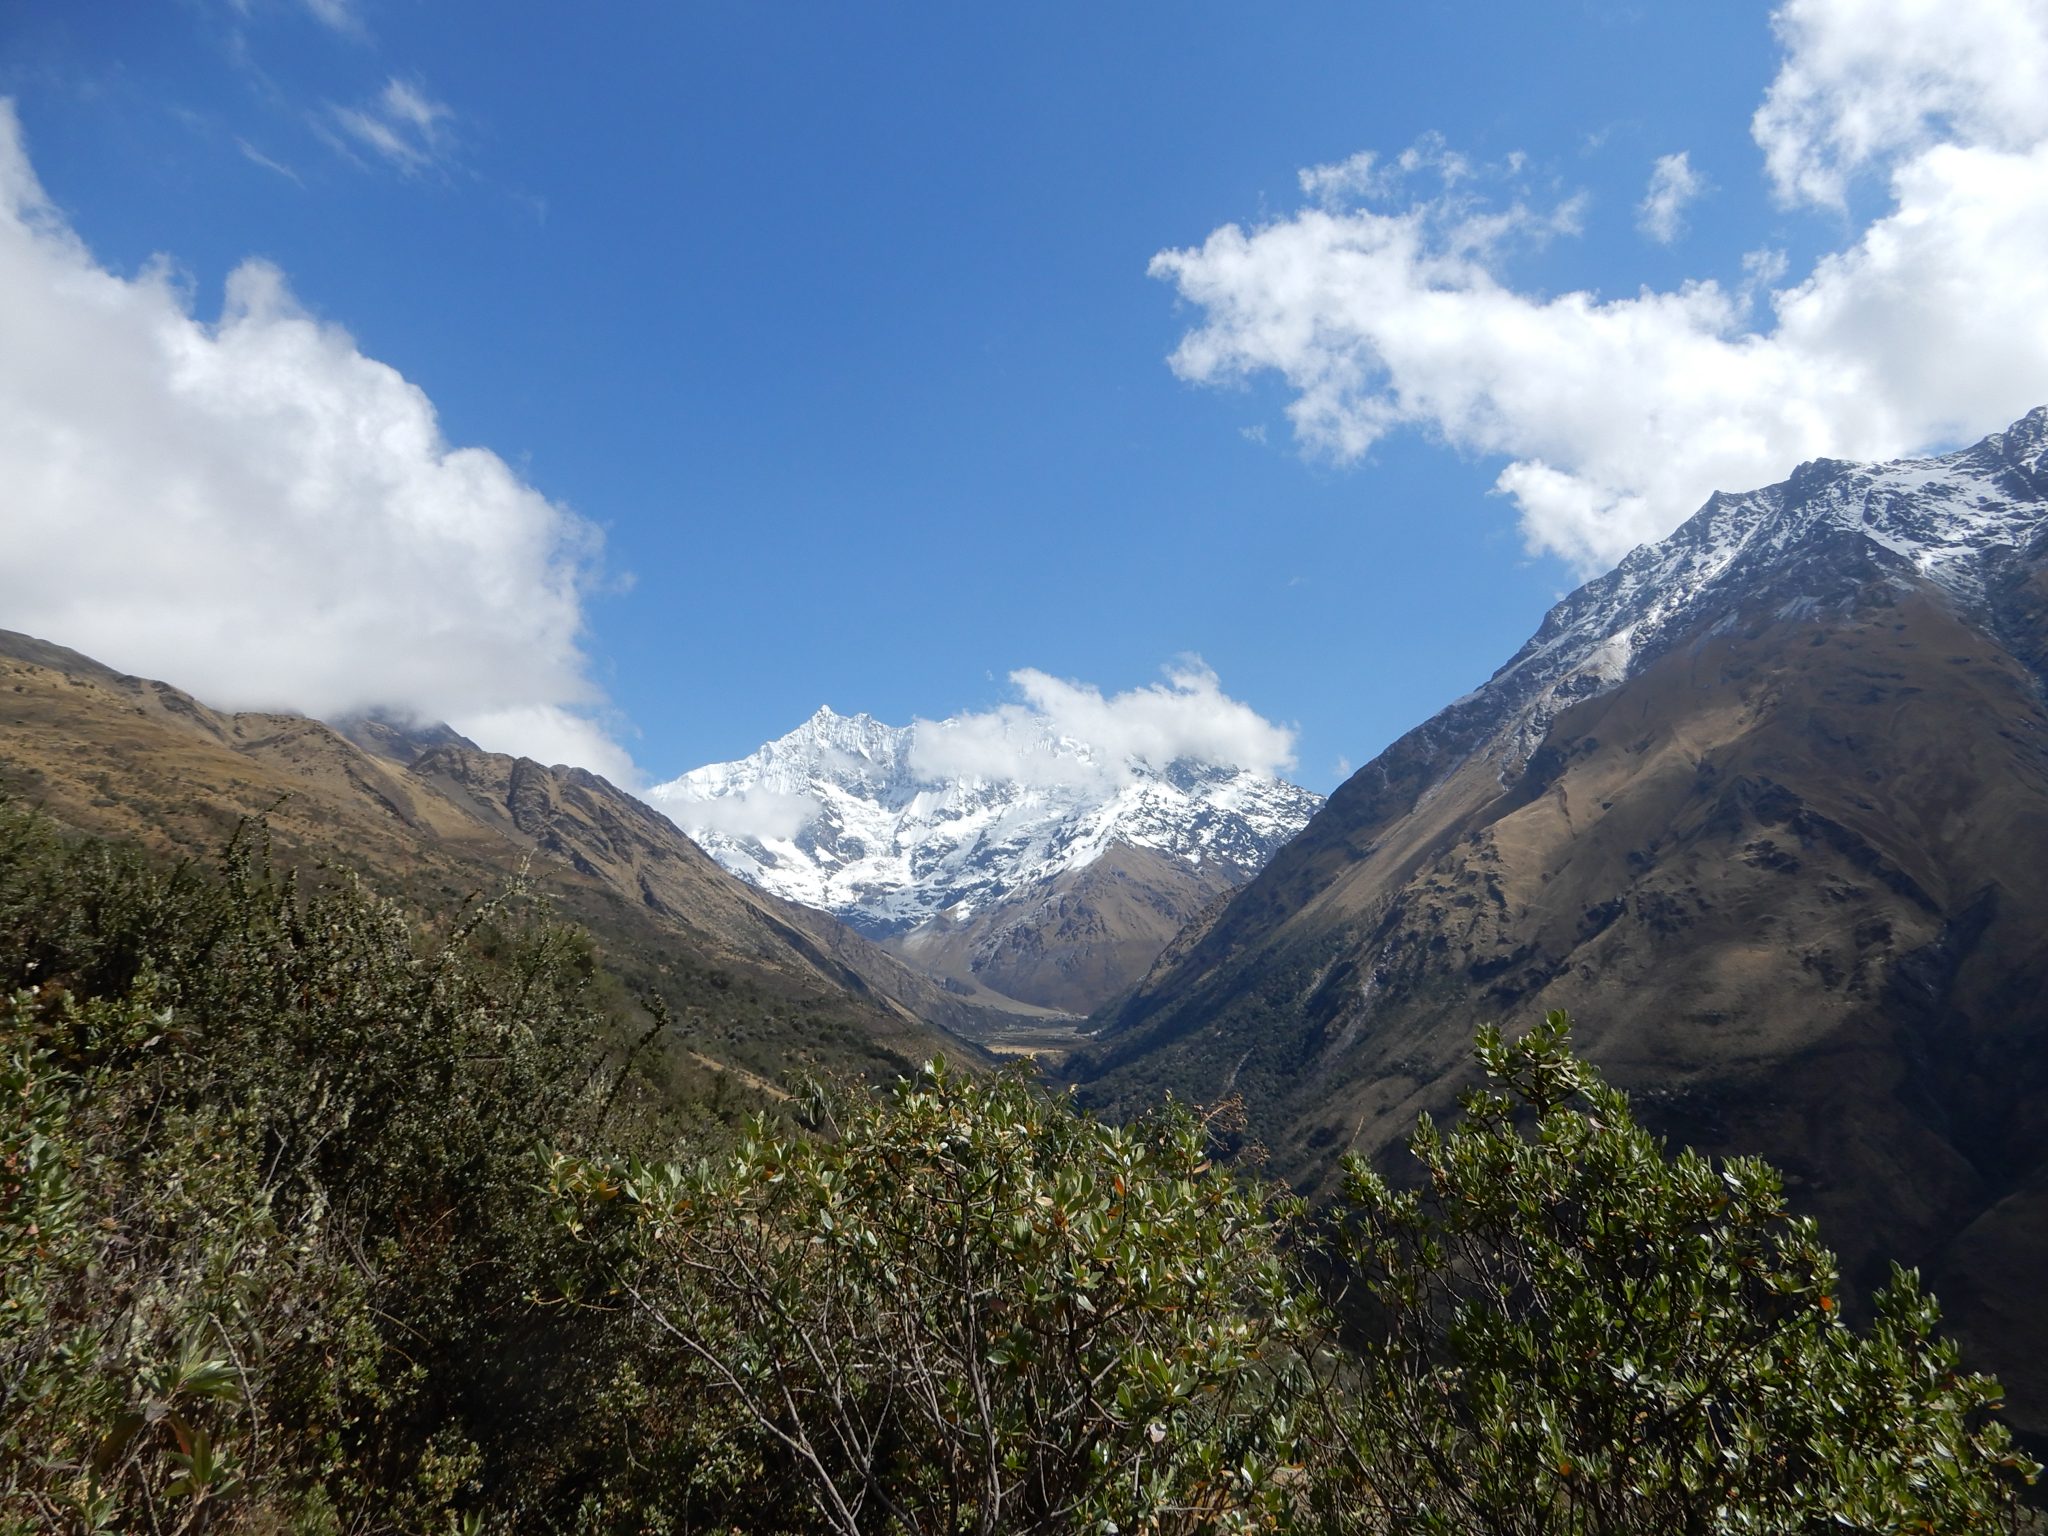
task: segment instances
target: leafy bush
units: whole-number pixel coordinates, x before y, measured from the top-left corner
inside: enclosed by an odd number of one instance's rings
[[[840,1533],[1262,1529],[1291,1507],[1292,1402],[1317,1311],[1281,1251],[1300,1210],[1213,1164],[1206,1123],[1173,1107],[1124,1128],[1095,1123],[1048,1098],[1018,1073],[974,1079],[935,1063],[884,1101],[864,1096],[832,1100],[833,1136],[780,1135],[761,1121],[731,1154],[685,1166],[558,1158],[551,1172],[564,1223],[610,1255],[612,1289],[686,1361],[705,1400],[724,1406],[743,1447],[742,1475],[801,1489],[816,1527]]]
[[[1496,1088],[1466,1096],[1462,1123],[1446,1136],[1425,1119],[1411,1142],[1421,1187],[1401,1192],[1354,1159],[1347,1170],[1352,1212],[1340,1246],[1369,1304],[1358,1393],[1335,1412],[1347,1425],[1339,1460],[1364,1498],[1345,1513],[1350,1529],[1475,1533],[1981,1531],[2018,1522],[2017,1491],[2037,1471],[1993,1418],[1997,1384],[1960,1370],[1953,1346],[1933,1335],[1938,1313],[1912,1273],[1896,1270],[1861,1334],[1843,1321],[1834,1262],[1809,1221],[1788,1214],[1778,1174],[1752,1158],[1716,1165],[1689,1150],[1673,1158],[1633,1120],[1626,1099],[1568,1052],[1568,1019],[1557,1013],[1516,1043],[1484,1030],[1478,1053]]]
[[[307,1349],[332,1348],[336,1331],[360,1322],[364,1288],[312,1234],[279,1224],[274,1184],[263,1179],[232,1115],[216,1105],[143,1092],[91,1066],[69,1069],[41,1042],[53,1039],[115,1041],[149,1062],[174,1055],[169,1013],[132,1001],[82,1003],[55,986],[31,988],[0,1002],[0,1088],[23,1113],[0,1121],[0,1267],[7,1276],[0,1299],[0,1461],[0,1510],[23,1530],[116,1525],[145,1511],[166,1529],[197,1528],[245,1489],[250,1472],[266,1465],[258,1399],[283,1395]]]
[[[573,1353],[559,1337],[537,1351],[530,1294],[563,1255],[532,1173],[534,1137],[574,1141],[595,1131],[615,1079],[601,1068],[612,1021],[595,1003],[588,945],[509,900],[486,906],[424,946],[412,921],[347,878],[307,894],[243,841],[217,871],[161,870],[130,850],[62,839],[33,816],[0,807],[0,1475],[0,1520],[21,1529],[196,1529],[316,1502],[352,1524],[425,1526],[516,1474],[543,1491],[564,1469],[530,1470],[520,1436],[593,1412],[601,1373],[561,1401],[532,1385]]]
[[[0,1532],[86,1531],[1153,1532],[1967,1532],[2013,1527],[2031,1466],[1995,1422],[1996,1384],[1962,1371],[1913,1275],[1897,1273],[1860,1332],[1844,1322],[1832,1259],[1762,1163],[1669,1156],[1570,1049],[1562,1015],[1512,1045],[1481,1033],[1490,1090],[1468,1096],[1457,1128],[1418,1127],[1411,1189],[1350,1164],[1347,1206],[1326,1222],[1215,1160],[1235,1128],[1171,1105],[1123,1127],[1081,1117],[1016,1073],[976,1078],[936,1065],[879,1097],[857,1087],[812,1093],[800,1114],[665,1163],[690,1122],[631,1073],[625,1010],[591,943],[515,894],[427,928],[345,877],[304,891],[244,839],[216,869],[166,868],[0,805]]]
[[[1556,1014],[1516,1044],[1483,1031],[1478,1051],[1495,1087],[1466,1096],[1462,1123],[1446,1135],[1425,1119],[1412,1140],[1420,1186],[1401,1191],[1353,1159],[1346,1207],[1319,1238],[1299,1207],[1212,1164],[1212,1127],[1174,1107],[1121,1129],[1076,1116],[1014,1074],[989,1081],[934,1068],[887,1099],[834,1099],[822,1135],[779,1134],[762,1122],[733,1153],[682,1166],[557,1156],[549,1174],[562,1222],[604,1260],[606,1282],[583,1304],[622,1310],[670,1345],[676,1390],[698,1403],[700,1483],[802,1490],[756,1517],[788,1530],[933,1532],[1074,1530],[1533,1533],[1988,1531],[2022,1524],[2019,1494],[2036,1470],[1995,1421],[1996,1384],[1961,1371],[1914,1276],[1899,1272],[1861,1333],[1843,1321],[1832,1259],[1763,1163],[1667,1156],[1616,1093],[1568,1052],[1568,1021]],[[1311,1262],[1343,1295],[1344,1328],[1307,1280]]]

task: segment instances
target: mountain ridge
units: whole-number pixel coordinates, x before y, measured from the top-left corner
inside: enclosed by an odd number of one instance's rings
[[[827,707],[742,760],[700,767],[648,790],[647,799],[667,810],[719,863],[764,889],[830,911],[872,934],[899,933],[949,910],[960,918],[1024,884],[1085,866],[1117,842],[1165,853],[1196,867],[1211,861],[1248,874],[1303,823],[1320,797],[1267,775],[1183,757],[1160,767],[1136,758],[1113,761],[1087,743],[1041,724],[1015,746],[1016,774],[950,771],[940,758],[956,720],[891,727],[864,713],[844,716]],[[730,807],[768,800],[765,830],[730,826]],[[791,813],[785,825],[774,825],[776,811]]]
[[[884,945],[931,974],[984,985],[1004,995],[1078,1015],[1128,987],[1205,906],[1240,883],[1229,871],[1186,865],[1156,851],[1117,842],[1089,863],[1035,880],[978,911],[959,916],[944,911]]]
[[[165,851],[208,858],[240,822],[262,816],[283,855],[304,865],[338,861],[429,912],[526,877],[622,957],[631,979],[659,991],[666,975],[755,988],[761,999],[743,1042],[693,1040],[689,1049],[726,1067],[768,1077],[806,1058],[837,1068],[876,1056],[908,1062],[938,1049],[981,1060],[980,1040],[1032,1019],[1009,1002],[950,992],[823,914],[782,902],[727,875],[659,813],[591,773],[483,751],[447,728],[354,720],[336,727],[296,714],[216,711],[169,684],[120,673],[72,650],[30,637],[0,630],[0,760],[9,792],[81,831],[136,839]],[[831,1041],[807,1040],[810,1017],[826,1019]]]
[[[1349,829],[1388,824],[1433,796],[1459,792],[1477,802],[1501,791],[1524,770],[1557,715],[1575,703],[1602,694],[1660,653],[1665,642],[1723,583],[1742,575],[1739,556],[1775,546],[1756,544],[1761,521],[1740,541],[1723,536],[1747,509],[1782,518],[1785,492],[1801,493],[1800,505],[1812,505],[1811,491],[1824,486],[1840,494],[1814,511],[1840,514],[1857,495],[1926,488],[1925,465],[1973,463],[1992,481],[2014,478],[2009,506],[2048,505],[2048,407],[2040,407],[2009,428],[1953,455],[1866,466],[1831,460],[1808,461],[1781,484],[1739,496],[1719,492],[1666,540],[1637,549],[1615,568],[1556,603],[1529,641],[1484,683],[1408,732],[1334,791],[1326,805],[1342,813],[1324,823],[1317,835],[1333,836],[1332,820],[1346,827],[1345,851],[1354,861],[1381,850]],[[1988,552],[2009,548],[2048,525],[2048,509],[2022,515],[2009,542],[1939,538],[1926,541],[1926,577],[1966,602],[1983,596],[1983,572],[1970,569]],[[1299,842],[1246,891],[1240,920],[1264,907],[1285,910],[1312,900],[1322,887],[1307,871],[1316,849]],[[1492,764],[1493,774],[1474,785],[1457,785],[1460,771],[1476,753]],[[1899,527],[1880,523],[1871,544],[1898,559]],[[1988,532],[1983,519],[1962,518],[1949,531]],[[1800,589],[1786,601],[1817,606],[1822,597]],[[1210,931],[1235,932],[1227,908]]]
[[[737,762],[706,765],[647,792],[724,868],[764,890],[835,915],[946,982],[982,987],[1029,1005],[1080,1016],[1132,984],[1187,918],[1216,893],[1247,878],[1305,823],[1320,798],[1268,774],[1182,757],[1160,765],[1135,757],[1117,758],[1038,719],[1004,718],[998,751],[979,734],[987,727],[972,716],[900,727],[827,709]]]
[[[1097,1017],[1101,1036],[1069,1067],[1089,1102],[1115,1109],[1170,1091],[1201,1101],[1241,1092],[1278,1169],[1310,1188],[1326,1187],[1347,1147],[1394,1165],[1418,1111],[1445,1112],[1471,1077],[1471,1031],[1489,1020],[1516,1029],[1552,1007],[1575,1014],[1582,1048],[1675,1140],[1775,1161],[1862,1282],[1883,1254],[1927,1267],[1971,1348],[2008,1378],[2016,1424],[2048,1432],[2048,1333],[2033,1315],[2027,1256],[2048,1247],[2048,1026],[2048,713],[2048,408],[1956,453],[1867,467],[1820,460],[1755,493],[1715,496],[1681,529],[1565,599],[1493,678],[1398,740],[1333,794],[1309,827],[1205,923],[1187,929],[1130,995]]]

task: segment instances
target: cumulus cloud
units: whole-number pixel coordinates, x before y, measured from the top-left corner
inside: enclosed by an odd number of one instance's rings
[[[1691,167],[1688,152],[1681,152],[1660,157],[1655,163],[1646,195],[1638,207],[1638,228],[1644,235],[1660,244],[1672,244],[1684,231],[1683,210],[1706,189],[1705,180]]]
[[[1782,200],[1840,207],[1855,174],[1943,143],[2022,153],[2048,139],[2048,11],[2036,0],[1973,0],[1967,5],[1934,5],[1925,0],[1789,0],[1772,17],[1787,57],[1751,122],[1775,191]]]
[[[445,160],[451,149],[448,126],[454,115],[452,109],[428,96],[420,85],[393,76],[377,96],[357,107],[330,107],[331,119],[357,147],[368,149],[407,175],[416,175]]]
[[[1358,206],[1328,197],[1260,227],[1222,226],[1197,247],[1160,252],[1150,268],[1203,313],[1170,360],[1182,378],[1210,384],[1275,372],[1295,391],[1288,415],[1303,446],[1339,460],[1357,460],[1390,431],[1419,428],[1460,449],[1508,458],[1496,486],[1518,506],[1527,543],[1591,572],[1673,527],[1713,491],[1767,484],[1807,457],[1883,458],[1997,429],[2048,396],[2048,7],[2014,0],[1939,10],[1901,0],[1792,0],[1775,17],[1787,53],[1753,128],[1780,195],[1829,203],[1854,175],[1885,176],[1886,210],[1790,285],[1780,253],[1756,252],[1734,289],[1711,277],[1624,297],[1520,292],[1505,273],[1517,236],[1570,234],[1577,217],[1570,200],[1545,212],[1518,201],[1490,216],[1476,207],[1464,165],[1430,189],[1358,175],[1341,181]]]
[[[138,674],[167,679],[224,708],[290,708],[329,718],[375,709],[448,722],[488,747],[581,764],[631,782],[631,763],[597,723],[603,700],[588,680],[579,638],[600,542],[594,529],[523,482],[492,452],[448,445],[423,391],[297,306],[277,269],[251,260],[231,274],[218,320],[196,318],[182,285],[162,263],[129,278],[105,270],[52,207],[31,170],[12,105],[0,100],[0,491],[6,508],[0,560],[7,623]]]
[[[814,796],[750,787],[706,798],[692,798],[682,787],[684,780],[651,788],[646,798],[676,819],[692,836],[711,833],[764,842],[789,840],[823,813],[822,805]]]
[[[1058,678],[1032,668],[1009,674],[1022,701],[938,721],[918,721],[909,759],[913,772],[931,779],[972,778],[1051,784],[1126,777],[1136,762],[1160,769],[1182,759],[1276,775],[1294,766],[1295,731],[1269,722],[1249,706],[1224,694],[1216,674],[1196,660],[1171,668],[1163,682],[1108,695],[1092,685]]]

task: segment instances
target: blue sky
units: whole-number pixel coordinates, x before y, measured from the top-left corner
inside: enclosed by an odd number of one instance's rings
[[[1319,790],[1488,675],[1566,590],[1718,489],[1776,480],[1802,457],[1894,455],[1992,431],[2048,397],[2048,17],[2040,0],[1939,8],[1906,0],[1445,6],[499,6],[390,0],[81,1],[0,14],[0,94],[12,100],[0,309],[0,470],[18,487],[0,619],[231,704],[332,712],[380,704],[448,716],[490,744],[654,779],[744,753],[825,704],[902,723],[1013,702],[1020,668],[1118,693],[1166,689],[1196,713],[1241,703],[1296,732],[1294,778]]]

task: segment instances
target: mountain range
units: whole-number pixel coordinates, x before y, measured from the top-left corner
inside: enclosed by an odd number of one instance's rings
[[[593,934],[611,973],[675,1017],[662,1042],[673,1072],[766,1101],[790,1066],[887,1075],[937,1048],[978,1064],[1000,1051],[1083,1044],[1058,1070],[1104,1113],[1237,1095],[1275,1170],[1310,1193],[1328,1190],[1347,1150],[1396,1170],[1417,1113],[1454,1111],[1481,1022],[1517,1029],[1556,1007],[1574,1014],[1576,1044],[1665,1135],[1713,1154],[1767,1157],[1864,1287],[1894,1258],[1923,1268],[1974,1364],[2003,1376],[2016,1428],[2048,1434],[2048,831],[2048,407],[1967,449],[1876,466],[1817,460],[1763,490],[1714,496],[1683,527],[1562,600],[1495,676],[1394,743],[1323,802],[1272,777],[1188,759],[1154,765],[1009,718],[1000,772],[975,766],[966,719],[899,728],[827,711],[738,763],[701,768],[638,799],[591,773],[485,752],[443,726],[226,711],[29,636],[0,632],[0,790],[80,829],[206,855],[250,816],[310,879],[348,869],[431,915],[522,878]]]
[[[596,937],[613,972],[634,991],[663,997],[677,1022],[663,1041],[682,1077],[723,1074],[764,1091],[792,1067],[892,1074],[939,1049],[966,1061],[988,1060],[979,1041],[1004,1043],[1035,1016],[943,987],[825,914],[763,893],[728,875],[656,811],[592,773],[483,751],[444,726],[422,728],[373,718],[329,724],[293,714],[218,712],[167,683],[122,674],[61,646],[0,630],[0,792],[81,831],[130,838],[171,854],[208,860],[247,821],[260,817],[279,857],[318,879],[348,869],[422,914],[445,915],[522,879]]]
[[[1714,497],[1680,529],[1564,599],[1492,679],[1404,736],[1349,780],[1257,877],[1173,942],[1140,985],[1096,1020],[1100,1036],[1067,1069],[1099,1107],[1136,1106],[1167,1090],[1200,1101],[1238,1092],[1279,1170],[1310,1190],[1327,1187],[1349,1149],[1395,1168],[1418,1111],[1446,1112],[1470,1077],[1473,1028],[1491,1020],[1515,1029],[1558,1007],[1575,1015],[1577,1044],[1674,1140],[1771,1159],[1863,1284],[1891,1257],[1926,1269],[1975,1359],[2003,1375],[2020,1428],[2048,1432],[2048,986],[2048,408],[1965,450],[1876,466],[1814,461],[1765,490]]]
[[[1185,757],[1162,764],[1111,754],[1062,732],[1042,716],[1003,722],[1003,752],[970,767],[960,744],[981,722],[960,718],[899,727],[822,708],[801,726],[739,761],[703,766],[650,790],[647,796],[726,869],[775,896],[827,911],[943,979],[1055,1011],[1088,1013],[1136,981],[1180,928],[1212,900],[1242,883],[1307,823],[1321,797],[1265,773]]]

